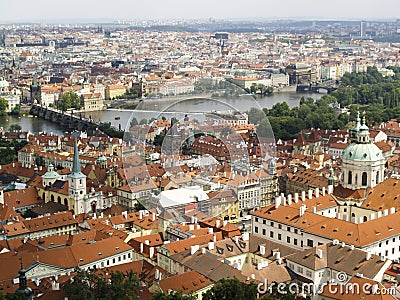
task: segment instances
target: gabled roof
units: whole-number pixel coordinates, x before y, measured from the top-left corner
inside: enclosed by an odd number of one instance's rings
[[[192,271],[164,279],[158,282],[158,284],[162,291],[166,293],[170,290],[177,291],[181,291],[185,294],[189,294],[189,293],[198,291],[212,284],[213,283],[204,276],[197,272]]]

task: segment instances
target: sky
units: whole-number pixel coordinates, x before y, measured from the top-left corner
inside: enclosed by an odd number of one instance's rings
[[[400,18],[400,0],[335,0],[331,1],[321,0],[200,0],[196,1],[190,0],[114,0],[110,1],[100,0],[66,0],[62,1],[46,0],[13,0],[0,0],[0,23],[9,22],[74,20],[119,20],[156,19],[203,19],[207,18],[222,19],[257,19],[261,18],[270,19],[352,19],[356,20],[363,19],[393,19]]]

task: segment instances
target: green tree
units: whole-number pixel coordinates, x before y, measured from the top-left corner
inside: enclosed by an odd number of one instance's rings
[[[223,279],[219,281],[209,290],[203,294],[203,300],[229,300],[233,299],[240,300],[253,300],[257,299],[257,285],[254,283],[246,284],[240,281],[236,278],[231,279]]]
[[[253,107],[247,112],[248,116],[249,122],[253,124],[259,124],[260,121],[265,118],[265,114],[264,114],[263,110],[258,109]]]
[[[148,122],[147,119],[143,118],[143,120],[142,118],[139,124],[141,125],[145,125],[149,123]]]
[[[198,298],[190,294],[188,295],[183,294],[183,292],[181,291],[175,291],[168,294],[162,293],[164,292],[159,292],[153,295],[152,300],[195,300]]]
[[[20,106],[21,108],[20,104],[17,104],[12,110],[10,113],[10,115],[20,115]]]
[[[138,120],[134,117],[133,117],[130,123],[131,128],[132,127],[138,125]]]
[[[0,115],[4,115],[8,107],[8,103],[6,99],[1,97],[0,98]]]
[[[119,271],[111,272],[109,280],[105,277],[105,273],[98,273],[76,269],[77,274],[74,276],[72,281],[64,285],[64,289],[69,299],[73,300],[88,299],[88,300],[95,299],[138,299],[139,289],[140,283],[135,274],[131,271],[125,275]]]
[[[71,108],[80,109],[82,106],[82,100],[76,93],[72,91],[67,91],[69,92],[64,93],[61,99],[58,100],[56,106],[59,109],[63,111],[65,111]]]
[[[134,206],[133,210],[137,212],[141,211],[139,210],[144,210],[146,209],[143,204],[139,201],[136,201],[134,205]]]
[[[14,131],[12,132],[19,131],[23,128],[18,124],[12,124],[11,126],[10,124],[9,131]]]

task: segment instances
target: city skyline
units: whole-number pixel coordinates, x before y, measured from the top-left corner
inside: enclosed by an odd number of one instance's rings
[[[127,0],[119,0],[113,1],[113,8],[110,14],[110,8],[105,1],[94,1],[90,0],[84,2],[75,0],[69,1],[67,5],[60,7],[47,0],[40,1],[40,5],[35,2],[25,1],[16,2],[8,2],[0,13],[0,19],[2,23],[35,21],[60,21],[79,20],[83,21],[96,20],[124,20],[128,21],[136,20],[173,19],[205,19],[209,18],[218,19],[313,19],[317,20],[322,19],[352,20],[363,19],[369,20],[374,19],[397,19],[395,7],[399,4],[394,0],[384,0],[379,2],[370,0],[366,1],[357,0],[352,2],[341,0],[335,1],[335,6],[327,9],[325,4],[317,4],[310,0],[297,1],[293,0],[271,3],[259,0],[251,0],[246,2],[246,8],[241,1],[217,1],[206,0],[190,4],[186,1],[180,0],[144,2],[133,3]]]

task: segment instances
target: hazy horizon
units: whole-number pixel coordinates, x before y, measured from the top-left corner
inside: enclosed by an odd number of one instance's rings
[[[338,0],[329,4],[311,0],[288,0],[270,3],[264,0],[249,0],[245,1],[231,0],[214,0],[190,1],[174,0],[135,2],[127,0],[115,0],[111,2],[89,0],[83,1],[71,0],[66,4],[46,0],[32,1],[22,0],[4,3],[3,8],[0,12],[0,23],[74,21],[106,21],[119,20],[123,21],[144,20],[174,20],[207,19],[211,18],[216,19],[258,20],[283,19],[332,20],[379,20],[396,19],[400,16],[395,13],[400,5],[396,0],[384,0],[380,1],[366,0],[356,0],[352,1]]]

